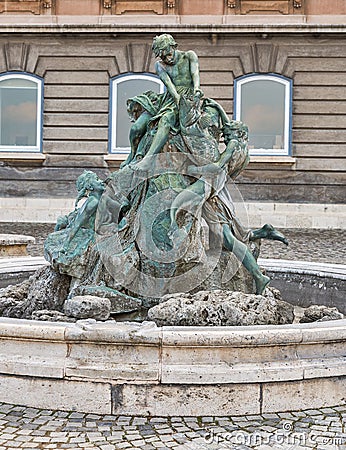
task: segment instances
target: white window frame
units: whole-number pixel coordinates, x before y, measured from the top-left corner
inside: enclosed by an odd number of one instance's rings
[[[291,156],[292,130],[292,80],[281,75],[273,74],[252,74],[250,75],[246,75],[240,78],[234,80],[234,89],[235,93],[234,98],[234,116],[235,120],[241,121],[241,105],[242,87],[247,83],[255,81],[269,81],[282,84],[285,88],[284,122],[284,147],[281,149],[269,149],[261,148],[249,150],[250,155],[259,156]]]
[[[42,127],[43,119],[42,121],[43,103],[43,79],[33,74],[17,72],[7,72],[0,75],[0,83],[7,80],[12,79],[22,79],[27,80],[33,82],[37,85],[37,108],[36,139],[36,145],[32,146],[10,145],[1,145],[0,141],[0,152],[19,152],[32,153],[30,152],[38,153],[42,152]],[[12,87],[6,87],[10,89]],[[1,109],[0,112],[1,115]]]
[[[130,151],[130,147],[116,147],[116,130],[115,121],[117,117],[117,104],[118,86],[122,83],[133,79],[140,80],[147,80],[152,81],[156,83],[160,86],[160,93],[164,93],[164,85],[158,76],[148,73],[131,73],[115,77],[110,80],[110,99],[111,97],[110,105],[110,109],[109,138],[109,154],[128,154]]]

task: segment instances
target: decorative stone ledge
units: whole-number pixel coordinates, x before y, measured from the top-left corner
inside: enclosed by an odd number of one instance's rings
[[[274,33],[278,34],[289,33],[300,33],[304,34],[317,33],[321,34],[328,33],[345,33],[345,15],[327,15],[309,16],[301,15],[297,16],[253,15],[159,15],[159,25],[157,15],[131,15],[120,15],[86,16],[70,15],[34,16],[30,17],[23,15],[4,15],[0,17],[0,30],[4,33],[64,33],[160,33],[168,32],[173,33],[189,33],[193,32],[213,34],[234,33]]]
[[[1,152],[0,155],[0,164],[2,160],[3,161],[15,163],[20,163],[24,162],[31,165],[36,165],[41,164],[45,161],[46,157],[46,155],[42,153],[38,152]]]
[[[54,323],[0,318],[0,401],[53,409],[76,409],[84,412],[147,415],[199,415],[202,410],[206,415],[250,414],[306,408],[324,407],[345,402],[346,382],[346,320],[318,323],[275,326],[227,327],[156,327],[153,322],[133,323],[82,321],[75,323]]]

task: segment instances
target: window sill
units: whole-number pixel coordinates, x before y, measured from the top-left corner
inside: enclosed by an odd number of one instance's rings
[[[296,158],[289,156],[275,156],[273,155],[263,156],[253,155],[255,156],[250,156],[250,161],[249,166],[261,164],[259,165],[271,165],[290,166],[294,166],[296,162]]]
[[[119,168],[120,164],[127,159],[128,155],[128,153],[111,153],[113,154],[108,154],[104,156],[104,159],[110,168]]]
[[[26,162],[30,164],[39,164],[44,162],[46,158],[46,155],[42,153],[37,152],[0,152],[0,165],[2,161],[3,162],[8,162],[15,163]]]
[[[274,155],[266,156],[260,156],[256,155],[254,156],[250,156],[250,161],[249,166],[251,167],[256,165],[279,166],[287,166],[293,168],[296,162],[296,158],[289,156],[272,156]],[[126,160],[128,154],[122,153],[117,153],[119,154],[113,153],[115,154],[108,154],[104,156],[104,159],[110,167],[118,167],[122,162]]]

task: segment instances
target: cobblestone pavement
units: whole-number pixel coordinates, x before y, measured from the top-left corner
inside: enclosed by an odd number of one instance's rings
[[[346,230],[291,229],[279,230],[287,236],[289,243],[288,247],[279,242],[269,241],[262,240],[261,253],[261,258],[295,259],[299,260],[345,264],[346,259],[345,254]],[[32,235],[36,238],[36,243],[27,247],[29,252],[33,256],[43,256],[43,243],[48,233],[52,232],[54,228],[53,224],[10,223],[0,223],[0,233],[12,233]]]
[[[0,403],[0,449],[96,449],[105,450],[136,449],[147,450],[154,449],[197,450],[248,449],[265,450],[269,449],[282,450],[329,450],[346,449],[346,406],[286,413],[239,416],[233,417],[175,417],[167,418],[155,417],[151,418],[87,414],[36,409],[9,405]]]

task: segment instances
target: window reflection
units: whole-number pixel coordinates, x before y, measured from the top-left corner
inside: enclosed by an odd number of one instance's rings
[[[249,144],[250,148],[266,148],[275,149],[282,148],[284,135],[284,115],[285,87],[281,84],[269,81],[253,81],[244,85],[242,90],[241,111],[241,120],[245,122],[249,127],[250,132],[249,137]]]
[[[122,152],[127,152],[130,150],[129,143],[129,134],[131,123],[127,111],[126,104],[127,100],[146,91],[150,90],[158,93],[163,92],[163,84],[156,76],[143,74],[122,76],[113,80],[112,117],[112,138],[111,151]]]
[[[14,75],[4,75],[0,81],[0,145],[2,149],[9,150],[39,150],[38,127],[38,82],[29,80],[26,76],[19,77]]]
[[[255,75],[245,77],[235,82],[236,92],[236,119],[245,122],[249,128],[249,145],[250,153],[255,154],[289,154],[290,94],[290,81],[278,76],[272,75]]]

